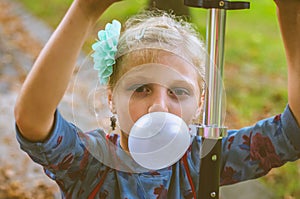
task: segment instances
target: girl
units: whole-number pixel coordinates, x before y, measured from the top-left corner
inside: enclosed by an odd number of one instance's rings
[[[95,68],[99,71],[100,83],[107,85],[109,106],[112,112],[117,115],[120,128],[120,135],[107,135],[100,129],[83,134],[77,127],[63,119],[56,107],[63,96],[73,71],[76,60],[87,34],[99,17],[115,0],[102,1],[98,0],[75,0],[64,18],[38,57],[22,88],[15,109],[15,114],[17,129],[17,138],[23,150],[27,152],[33,160],[43,166],[47,175],[58,183],[64,198],[196,198],[198,187],[201,139],[196,136],[180,160],[159,170],[148,170],[132,161],[128,141],[130,130],[138,119],[152,112],[167,112],[180,117],[185,123],[190,124],[198,118],[202,103],[203,79],[203,67],[205,56],[202,42],[190,25],[182,21],[176,21],[172,16],[162,13],[145,13],[129,20],[119,39],[120,24],[115,21],[99,34],[101,40],[93,45]],[[299,16],[300,4],[298,0],[276,1],[278,9],[278,15],[288,62],[288,86],[289,98],[288,105],[282,114],[260,121],[256,125],[236,131],[229,131],[228,137],[223,138],[223,145],[221,169],[221,185],[230,184],[265,175],[271,168],[281,166],[286,162],[298,159],[300,152],[300,130],[298,125],[300,121],[300,42],[297,35],[300,34]]]

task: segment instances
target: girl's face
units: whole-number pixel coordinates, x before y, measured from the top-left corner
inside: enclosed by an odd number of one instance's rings
[[[148,63],[133,67],[126,73],[122,77],[118,82],[111,96],[114,110],[118,116],[118,121],[123,133],[128,134],[134,123],[142,116],[151,112],[168,112],[176,115],[180,117],[188,124],[199,116],[201,103],[200,99],[201,97],[199,86],[199,74],[195,68],[181,58],[173,54],[165,52],[161,52],[159,58],[153,63]]]

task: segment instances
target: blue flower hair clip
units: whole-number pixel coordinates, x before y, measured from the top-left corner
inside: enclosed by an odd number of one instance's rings
[[[99,40],[97,40],[92,46],[92,50],[93,48],[94,52],[91,56],[93,57],[94,65],[94,70],[98,70],[98,74],[101,86],[102,85],[106,85],[109,79],[109,78],[113,72],[113,66],[115,63],[115,56],[117,51],[117,47],[119,39],[121,28],[121,24],[118,20],[114,20],[110,23],[106,24],[105,29],[106,30],[101,30],[98,32],[98,36]]]

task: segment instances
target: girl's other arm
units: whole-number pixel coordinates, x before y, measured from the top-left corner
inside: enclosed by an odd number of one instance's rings
[[[18,127],[24,137],[32,141],[41,141],[46,138],[51,130],[54,120],[54,114],[57,106],[62,98],[70,80],[78,55],[89,31],[96,22],[99,17],[115,0],[109,0],[105,1],[97,0],[75,0],[72,4],[65,16],[39,55],[23,85],[16,103],[15,110],[15,118]]]
[[[282,38],[283,39],[286,53],[288,68],[288,95],[289,95],[288,99],[289,105],[299,125],[300,125],[300,36],[300,0],[275,0],[277,7],[277,13],[280,26],[281,30]]]

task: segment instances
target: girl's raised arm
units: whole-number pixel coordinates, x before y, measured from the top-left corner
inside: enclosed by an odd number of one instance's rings
[[[22,135],[26,138],[32,141],[40,141],[46,138],[51,130],[54,120],[54,114],[57,106],[62,98],[67,87],[75,65],[79,53],[89,31],[94,25],[100,16],[115,0],[74,0],[71,6],[63,19],[39,55],[23,85],[16,103],[15,110],[15,117],[17,125]]]
[[[275,0],[277,6],[278,18],[281,30],[282,38],[283,39],[286,53],[288,68],[288,99],[289,105],[299,125],[300,125],[300,36],[299,38],[300,32],[300,0]]]

